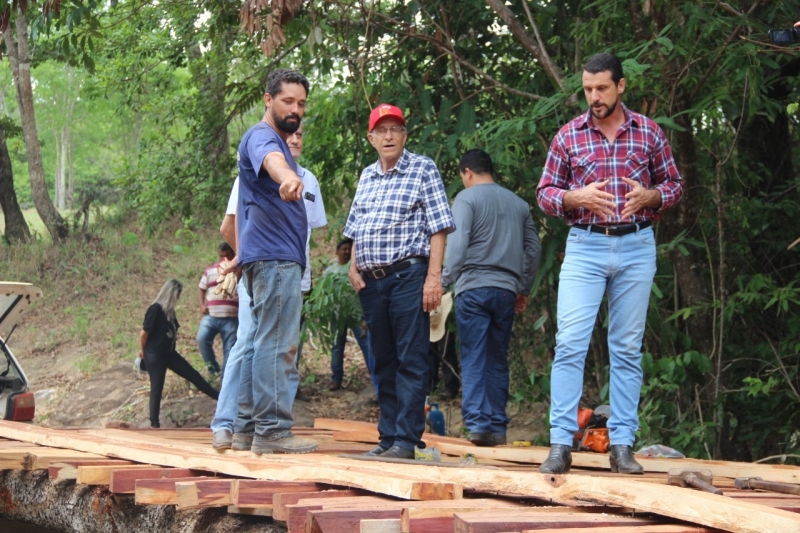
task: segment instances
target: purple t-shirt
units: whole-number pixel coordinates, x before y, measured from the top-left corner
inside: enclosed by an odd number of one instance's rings
[[[279,196],[279,186],[262,167],[263,160],[270,152],[281,152],[292,170],[298,170],[287,144],[269,125],[262,121],[249,129],[245,134],[239,146],[239,199],[237,220],[239,233],[239,262],[243,264],[263,260],[293,261],[305,268],[306,262],[305,248],[308,229],[305,207],[302,200],[284,202]]]

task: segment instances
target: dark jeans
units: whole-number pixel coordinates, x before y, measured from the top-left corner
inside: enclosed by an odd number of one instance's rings
[[[444,390],[454,396],[458,394],[460,386],[459,369],[459,363],[456,351],[456,334],[448,330],[439,342],[431,342],[429,350],[430,366],[429,393],[433,393],[437,388],[439,381],[439,369],[441,365],[444,385]]]
[[[462,419],[469,432],[505,434],[509,420],[506,415],[505,408],[508,399],[509,373],[507,354],[515,313],[516,295],[511,291],[493,288],[480,288],[463,292],[457,296],[455,313],[460,342],[462,377]]]
[[[378,393],[378,387],[377,382],[374,376],[374,358],[372,354],[371,341],[371,336],[368,329],[366,330],[362,329],[360,324],[353,324],[349,326],[362,352],[363,357],[374,386],[376,394]],[[332,381],[341,385],[344,375],[344,350],[346,345],[348,328],[347,328],[338,333],[331,351],[331,363]]]
[[[159,419],[160,405],[167,369],[171,370],[197,387],[200,391],[214,399],[218,399],[219,393],[200,374],[175,350],[170,353],[152,353],[145,350],[144,357],[150,379],[150,395],[149,402],[151,427],[156,428],[160,427]]]
[[[393,273],[379,280],[365,278],[366,286],[358,293],[371,335],[373,353],[375,360],[375,373],[379,390],[380,419],[378,426],[381,447],[396,445],[409,450],[420,444],[425,425],[424,414],[424,403],[428,382],[429,365],[428,358],[430,327],[429,315],[422,310],[423,285],[427,272],[427,264],[415,264],[399,272]]]

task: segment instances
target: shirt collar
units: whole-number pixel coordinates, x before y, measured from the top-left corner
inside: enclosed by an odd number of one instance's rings
[[[639,122],[632,112],[627,107],[624,103],[619,102],[625,116],[625,119],[619,130],[625,131],[632,127],[638,128],[640,126]],[[578,128],[583,128],[587,127],[593,129],[598,129],[591,120],[591,109],[588,109],[582,117],[578,124]]]
[[[401,174],[405,174],[410,163],[410,156],[408,150],[404,148],[402,155],[392,169]],[[382,170],[380,158],[374,165],[375,174],[378,176],[383,176],[387,173]]]

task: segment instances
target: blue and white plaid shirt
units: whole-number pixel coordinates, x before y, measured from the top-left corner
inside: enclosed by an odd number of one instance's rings
[[[380,161],[365,168],[362,172],[344,231],[345,236],[354,239],[356,246],[356,266],[361,271],[384,267],[411,256],[430,256],[430,237],[441,230],[455,231],[455,226],[441,177],[435,164],[430,158],[404,151],[394,168],[383,174]]]

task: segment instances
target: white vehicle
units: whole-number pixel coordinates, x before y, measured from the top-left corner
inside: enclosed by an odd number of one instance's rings
[[[43,295],[39,288],[27,283],[7,282],[0,282],[0,353],[0,412],[5,420],[20,421],[32,421],[35,413],[35,403],[34,394],[29,391],[28,381],[21,367],[6,343],[22,314],[30,305],[34,301]]]

